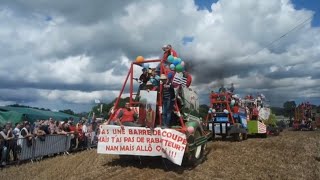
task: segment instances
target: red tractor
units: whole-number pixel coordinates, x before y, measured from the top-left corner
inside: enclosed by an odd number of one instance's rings
[[[247,129],[247,116],[246,109],[240,106],[240,102],[238,98],[236,98],[232,93],[224,91],[218,93],[212,92],[210,96],[210,108],[207,117],[207,128],[212,130],[213,140],[214,140],[217,134],[223,138],[221,139],[225,139],[230,135],[234,141],[239,141],[246,140],[248,132]]]

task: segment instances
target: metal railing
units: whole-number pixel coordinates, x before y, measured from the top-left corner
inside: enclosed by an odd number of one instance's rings
[[[47,156],[63,153],[64,154],[69,154],[70,151],[75,151],[90,148],[96,147],[97,143],[97,136],[93,132],[89,137],[85,137],[85,141],[82,141],[82,146],[78,146],[73,143],[78,141],[72,141],[74,137],[72,134],[64,135],[46,135],[42,137],[33,137],[30,139],[22,138],[11,140],[12,142],[6,144],[11,144],[10,147],[6,146],[0,147],[0,153],[2,156],[4,152],[7,159],[0,159],[2,162],[5,161],[10,164],[13,164],[22,161],[30,160],[33,161],[33,160]],[[11,152],[13,156],[13,154],[17,153],[17,160],[15,161],[9,159]]]

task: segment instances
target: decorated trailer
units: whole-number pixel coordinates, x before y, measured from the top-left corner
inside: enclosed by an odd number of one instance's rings
[[[295,108],[294,120],[293,124],[293,128],[294,130],[311,131],[317,129],[317,120],[314,113],[312,113],[312,106],[309,102],[305,102],[300,104]]]
[[[260,97],[255,98],[246,96],[246,98],[242,100],[242,103],[244,107],[246,107],[247,118],[248,126],[248,134],[250,135],[262,137],[267,137],[267,126],[264,122],[269,119],[270,113],[270,109],[264,106]]]
[[[210,108],[207,117],[207,128],[212,131],[212,139],[214,140],[217,135],[222,137],[222,139],[226,139],[226,138],[231,136],[234,141],[239,141],[246,140],[248,132],[247,129],[247,124],[246,109],[240,106],[239,99],[230,92],[222,92],[218,93],[212,92],[210,96]]]
[[[100,154],[110,154],[140,156],[160,156],[169,160],[178,165],[187,164],[194,165],[200,162],[203,158],[207,142],[211,136],[211,132],[203,130],[201,119],[188,113],[190,111],[199,111],[199,104],[196,92],[189,87],[190,83],[191,75],[184,71],[183,64],[180,59],[169,56],[168,61],[158,60],[145,60],[141,57],[137,58],[136,62],[132,62],[128,73],[122,88],[115,104],[113,113],[109,119],[115,119],[115,125],[105,124],[100,127],[101,131],[98,144],[97,152]],[[134,111],[135,117],[135,121],[132,126],[119,126],[119,122],[125,124],[125,118],[121,117],[117,113],[122,110],[126,112]],[[123,94],[126,88],[129,89],[129,101],[125,107],[119,107],[119,101]],[[168,95],[168,88],[174,91],[173,96],[169,102],[163,98]],[[136,78],[138,68],[143,72],[140,78]],[[150,65],[156,65],[156,68],[151,68]],[[187,106],[188,111],[182,109]],[[176,68],[171,68],[173,63]],[[168,102],[171,108],[167,108]],[[134,88],[139,90],[134,92]]]

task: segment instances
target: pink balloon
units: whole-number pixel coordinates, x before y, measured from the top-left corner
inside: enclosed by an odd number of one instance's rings
[[[190,126],[188,128],[187,126],[187,131],[191,134],[195,133],[194,132],[194,127]]]
[[[183,60],[180,64],[182,64],[180,65],[184,67],[185,66],[185,62]]]

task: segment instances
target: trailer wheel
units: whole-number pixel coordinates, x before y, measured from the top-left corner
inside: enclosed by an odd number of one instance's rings
[[[203,157],[205,149],[207,144],[205,142],[205,144],[197,146],[194,150],[188,153],[187,157],[185,157],[185,165],[191,165],[189,166],[197,165]],[[195,132],[193,140],[193,142],[197,139],[201,137],[201,133],[199,129],[198,128]]]
[[[267,138],[267,133],[263,133],[265,134],[261,134],[262,139],[263,138]]]
[[[279,136],[280,134],[280,133],[279,129],[276,129],[274,134],[275,136]]]
[[[241,133],[234,133],[233,135],[232,133],[233,139],[234,141],[238,141],[239,142],[243,140],[243,134]]]
[[[247,133],[243,133],[242,137],[243,135],[243,140],[247,140],[248,138],[248,137]]]
[[[226,140],[227,136],[226,135],[222,135],[222,140]]]

